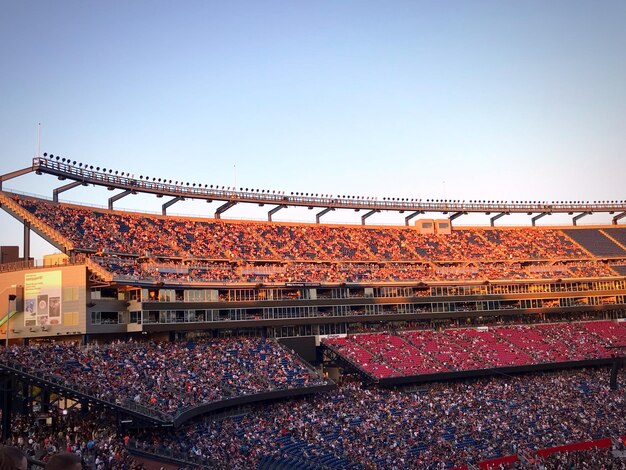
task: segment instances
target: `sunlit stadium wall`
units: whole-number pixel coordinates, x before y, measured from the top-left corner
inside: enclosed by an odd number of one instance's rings
[[[86,265],[75,265],[73,266],[52,266],[48,268],[31,269],[0,273],[0,286],[7,286],[1,294],[0,305],[0,318],[4,320],[10,314],[8,329],[5,321],[0,328],[1,339],[6,341],[8,336],[10,344],[24,339],[37,337],[66,338],[75,335],[84,335],[87,331],[86,313],[88,300]],[[9,300],[10,292],[17,292],[16,300]]]

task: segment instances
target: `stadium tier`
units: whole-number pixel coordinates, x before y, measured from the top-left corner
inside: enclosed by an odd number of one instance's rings
[[[153,216],[119,212],[103,212],[92,208],[62,205],[18,198],[19,205],[71,241],[76,249],[89,252],[104,252],[120,255],[149,255],[159,258],[242,259],[256,261],[270,260],[319,261],[485,261],[588,258],[588,254],[561,231],[548,229],[524,229],[495,231],[481,230],[458,230],[448,236],[424,235],[411,228],[373,228],[342,226],[304,225],[289,225],[255,222],[229,222]]]
[[[1,351],[0,362],[10,365],[17,363],[25,371],[46,377],[60,377],[70,386],[79,386],[86,394],[102,399],[114,400],[122,404],[130,402],[152,408],[163,413],[175,415],[195,406],[241,396],[284,389],[295,389],[324,383],[287,351],[275,342],[260,338],[215,339],[177,343],[148,343],[118,342],[107,345],[82,348],[75,344],[48,343],[26,347],[15,346]],[[51,356],[56,359],[50,364]]]
[[[622,250],[623,228],[550,228],[540,227],[496,228],[455,228],[447,233],[422,233],[420,227],[364,226],[238,221],[145,214],[95,208],[2,192],[0,200],[3,209],[25,224],[25,233],[35,231],[61,251],[42,267],[26,261],[2,264],[0,271],[6,285],[24,286],[29,296],[17,294],[15,316],[10,319],[11,340],[69,335],[108,341],[107,335],[158,334],[161,341],[199,329],[217,337],[225,331],[271,337],[313,337],[379,328],[397,327],[478,324],[508,321],[528,323],[570,319],[622,318],[626,291],[626,258],[613,251],[614,256],[596,256],[599,241]],[[37,282],[56,287],[38,287]],[[23,298],[24,312],[18,310]]]
[[[618,347],[626,347],[626,327],[618,323],[601,321],[591,322],[501,326],[475,329],[448,329],[441,331],[404,331],[394,335],[379,333],[350,335],[339,338],[325,338],[324,344],[343,358],[376,379],[436,374],[443,372],[452,372],[566,362],[571,362],[610,358]]]
[[[362,386],[351,380],[333,391],[304,399],[298,398],[256,406],[229,416],[205,418],[180,428],[161,431],[145,429],[119,433],[114,418],[104,412],[70,410],[64,414],[59,410],[52,410],[50,422],[37,419],[38,415],[18,415],[14,421],[8,444],[18,447],[31,457],[44,462],[61,449],[82,455],[86,468],[123,469],[155,468],[142,466],[142,457],[159,455],[179,469],[306,469],[310,470],[414,468],[426,469],[455,468],[497,468],[560,469],[565,468],[624,469],[621,448],[626,437],[619,433],[624,429],[624,393],[608,388],[608,377],[604,370],[584,369],[513,377],[501,376],[448,384],[440,383],[429,389],[411,390],[389,390]]]
[[[594,259],[599,239],[613,247],[613,251],[599,251],[601,256],[626,256],[626,251],[599,229],[562,230],[542,228],[492,229],[457,229],[448,235],[423,234],[414,228],[335,226],[249,222],[227,222],[219,220],[169,217],[99,210],[94,208],[50,203],[42,200],[13,196],[13,208],[25,219],[31,214],[74,253],[84,253],[117,277],[155,280],[225,282],[300,282],[423,281],[521,279],[617,276],[610,263]],[[617,240],[624,229],[611,229]]]
[[[608,378],[603,371],[591,369],[514,377],[503,376],[449,384],[440,383],[428,389],[412,391],[360,387],[359,382],[350,382],[327,394],[256,408],[245,414],[216,421],[205,420],[166,435],[142,434],[137,441],[148,448],[159,446],[175,449],[183,454],[223,462],[230,468],[384,469],[397,468],[435,469],[450,468],[487,468],[486,463],[491,460],[495,468],[509,468],[507,463],[517,463],[514,468],[544,468],[537,465],[552,454],[555,461],[564,458],[563,453],[577,447],[590,449],[586,455],[601,462],[613,462],[611,435],[619,436],[626,423],[622,411],[625,399],[623,392],[608,390]],[[617,458],[615,465],[604,468],[623,468],[623,461]]]

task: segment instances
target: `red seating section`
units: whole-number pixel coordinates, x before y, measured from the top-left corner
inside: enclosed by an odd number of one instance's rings
[[[398,334],[380,333],[351,335],[345,338],[326,338],[323,343],[333,349],[367,373],[376,378],[405,376],[539,364],[610,358],[613,350],[609,346],[626,346],[626,326],[609,321],[591,322],[546,324],[482,328],[450,329],[439,332],[430,330],[402,332]]]

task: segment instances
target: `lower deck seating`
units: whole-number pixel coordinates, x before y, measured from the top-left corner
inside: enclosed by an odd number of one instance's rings
[[[626,326],[609,321],[503,326],[484,328],[466,328],[438,331],[426,330],[401,332],[397,334],[379,333],[351,335],[344,338],[329,338],[324,340],[324,344],[333,349],[376,379],[395,377],[508,367],[610,358],[613,346],[626,346]]]

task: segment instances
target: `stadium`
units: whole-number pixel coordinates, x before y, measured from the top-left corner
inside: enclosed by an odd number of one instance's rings
[[[4,442],[24,448],[34,469],[60,450],[79,453],[88,468],[257,468],[261,469],[402,468],[563,468],[584,462],[592,468],[624,468],[625,406],[620,374],[626,339],[626,229],[618,224],[626,214],[626,202],[416,200],[294,193],[196,184],[139,176],[44,154],[28,166],[1,176],[0,207],[23,226],[21,245],[1,247],[0,283],[2,400],[2,435]],[[31,174],[61,182],[50,197],[7,191],[5,182]],[[107,208],[59,201],[59,195],[74,188],[96,186],[112,191]],[[161,214],[119,210],[114,206],[121,198],[138,193],[164,198]],[[219,203],[213,217],[168,216],[170,206],[192,199]],[[226,219],[227,210],[238,204],[268,206],[267,221]],[[314,209],[315,222],[275,222],[272,215],[292,207]],[[39,262],[30,255],[31,233],[36,233],[59,251]],[[361,225],[323,223],[325,213],[362,210]],[[456,226],[460,215],[483,214],[491,219],[488,227]],[[368,217],[381,211],[400,215],[398,225],[368,225]],[[554,213],[573,217],[568,226],[536,226],[536,220]],[[592,213],[611,214],[610,225],[579,226],[577,221]],[[495,222],[511,213],[528,214],[525,227],[498,226]]]

